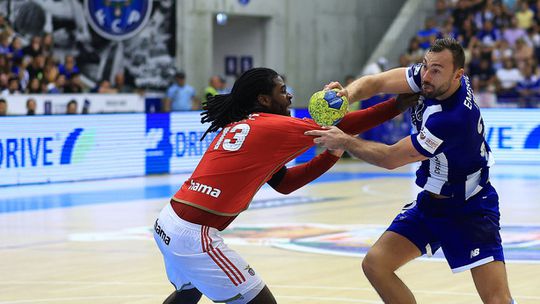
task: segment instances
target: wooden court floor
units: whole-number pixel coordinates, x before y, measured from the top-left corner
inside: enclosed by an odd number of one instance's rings
[[[158,213],[173,190],[183,182],[185,175],[0,188],[0,304],[13,303],[160,303],[173,289],[167,280],[159,251],[152,240],[151,228]],[[264,279],[280,303],[382,303],[364,276],[361,269],[362,254],[376,239],[405,203],[412,201],[417,190],[413,182],[413,170],[407,168],[394,172],[382,171],[354,161],[345,161],[339,163],[325,178],[288,196],[278,195],[266,187],[257,195],[250,209],[237,218],[234,226],[223,233],[230,246],[239,252]],[[494,169],[492,180],[500,195],[503,230],[511,292],[520,304],[540,303],[540,167],[502,166]],[[440,257],[414,261],[399,270],[398,275],[410,286],[419,303],[481,303],[475,291],[469,272],[454,274]],[[202,303],[213,303],[203,297]]]

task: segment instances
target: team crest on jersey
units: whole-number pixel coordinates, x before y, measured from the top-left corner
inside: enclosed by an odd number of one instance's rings
[[[152,7],[152,0],[85,0],[84,4],[86,18],[92,28],[101,36],[111,40],[125,40],[137,34],[147,23],[151,13]]]
[[[412,108],[411,113],[411,121],[413,125],[419,127],[421,124],[423,118],[423,114],[425,109],[424,97],[422,96],[421,96],[418,101],[417,105]]]

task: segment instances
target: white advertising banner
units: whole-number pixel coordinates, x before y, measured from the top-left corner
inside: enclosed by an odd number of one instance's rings
[[[50,116],[20,117],[0,117],[0,185],[9,185],[94,179],[135,176],[141,176],[145,174],[145,151],[147,144],[147,140],[144,130],[145,114]]]
[[[144,97],[137,94],[27,94],[16,94],[14,95],[2,95],[0,98],[6,99],[8,106],[8,115],[26,115],[27,111],[26,106],[27,101],[32,98],[36,101],[37,106],[35,114],[39,115],[46,114],[65,114],[68,103],[72,100],[77,101],[77,113],[83,113],[83,109],[86,109],[87,113],[140,113],[145,112],[145,102]]]

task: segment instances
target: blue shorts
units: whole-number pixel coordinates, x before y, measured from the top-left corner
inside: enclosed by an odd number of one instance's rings
[[[397,233],[405,237],[417,246],[423,254],[431,255],[441,248],[450,267],[454,273],[464,271],[494,261],[504,261],[503,249],[500,234],[498,194],[489,183],[477,194],[465,201],[451,198],[445,199],[432,198],[426,190],[419,193],[416,201],[405,206],[402,211],[394,220],[387,230]]]

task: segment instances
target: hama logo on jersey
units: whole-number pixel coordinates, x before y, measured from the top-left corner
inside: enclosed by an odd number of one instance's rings
[[[165,244],[168,245],[170,244],[170,238],[158,223],[158,220],[156,220],[154,226],[154,231]]]
[[[188,190],[199,192],[204,194],[209,195],[215,198],[218,198],[221,193],[221,190],[217,188],[214,188],[210,186],[204,184],[198,183],[191,179],[190,181],[190,185],[188,188]]]
[[[148,21],[152,10],[152,0],[111,0],[107,1],[99,0],[85,0],[85,13],[87,20],[93,29],[100,35],[111,40],[124,40],[132,37],[145,27]]]

